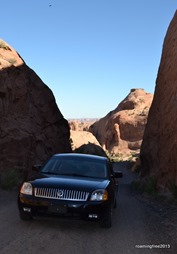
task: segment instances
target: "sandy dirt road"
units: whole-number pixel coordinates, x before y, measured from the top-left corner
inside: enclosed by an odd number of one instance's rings
[[[117,198],[117,207],[114,211],[113,216],[113,225],[111,229],[104,229],[99,226],[99,223],[57,218],[38,218],[32,221],[26,222],[21,221],[18,215],[17,204],[17,194],[14,190],[13,192],[0,190],[0,254],[110,254],[157,253],[165,254],[168,253],[177,253],[177,241],[171,234],[169,227],[164,222],[159,212],[154,210],[147,204],[137,197],[136,193],[132,193],[131,187],[131,183],[133,176],[127,171],[123,165],[116,164],[116,168],[122,169],[124,176],[120,181],[120,185],[119,194]]]

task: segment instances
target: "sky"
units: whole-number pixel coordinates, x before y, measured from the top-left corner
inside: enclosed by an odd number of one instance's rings
[[[0,37],[14,48],[21,56],[25,62],[42,80],[53,92],[58,106],[61,112],[66,119],[86,118],[99,118],[103,117],[112,110],[116,108],[121,101],[127,96],[132,88],[142,88],[149,93],[154,93],[156,79],[161,58],[163,43],[168,27],[175,13],[177,5],[177,1],[173,0],[5,0],[0,0],[1,12],[1,32]]]

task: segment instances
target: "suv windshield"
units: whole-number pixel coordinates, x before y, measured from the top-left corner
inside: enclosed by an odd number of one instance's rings
[[[55,156],[50,159],[42,169],[41,171],[42,173],[60,175],[67,175],[76,176],[87,177],[102,178],[106,178],[107,176],[107,165],[105,162],[96,160],[91,160],[71,158],[62,158]]]

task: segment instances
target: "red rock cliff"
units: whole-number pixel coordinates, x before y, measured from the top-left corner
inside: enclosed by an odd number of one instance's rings
[[[142,176],[152,176],[156,178],[158,182],[159,187],[163,188],[168,186],[169,182],[171,182],[177,185],[177,12],[176,12],[170,24],[166,35],[164,41],[161,59],[157,77],[154,98],[149,113],[147,124],[145,131],[142,145],[141,150]]]
[[[64,119],[55,102],[55,99],[52,92],[41,80],[24,62],[14,49],[12,49],[8,44],[1,40],[0,41],[0,170],[18,169],[27,170],[30,168],[33,163],[40,163],[46,160],[50,156],[55,153],[67,152],[72,150],[71,149],[69,140],[70,134],[68,122]]]

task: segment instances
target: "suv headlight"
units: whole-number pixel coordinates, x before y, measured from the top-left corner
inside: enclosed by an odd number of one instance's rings
[[[104,201],[108,200],[108,192],[107,191],[103,189],[98,189],[100,190],[95,190],[92,194],[90,200],[93,201]]]
[[[27,182],[24,182],[21,188],[20,193],[28,195],[32,195],[32,189],[33,191],[31,183]]]

